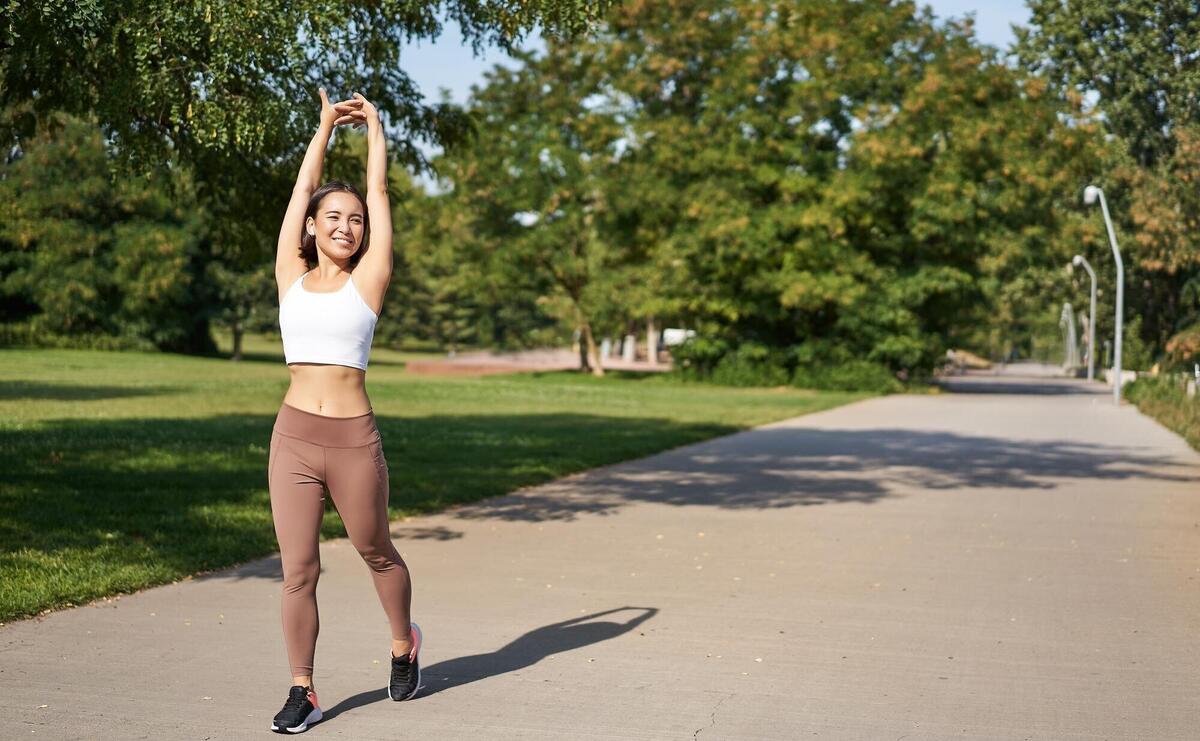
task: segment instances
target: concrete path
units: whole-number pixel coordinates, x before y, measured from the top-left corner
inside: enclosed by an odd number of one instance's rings
[[[415,616],[426,632],[424,695],[400,705],[385,698],[388,629],[365,568],[346,541],[324,545],[317,687],[328,718],[308,732],[313,739],[1047,739],[1195,739],[1200,737],[1200,456],[1147,418],[1073,382],[958,380],[956,394],[880,398],[582,475],[438,516],[396,523],[393,534],[416,575]],[[290,683],[278,623],[278,561],[270,558],[239,569],[0,628],[0,739],[263,739]]]

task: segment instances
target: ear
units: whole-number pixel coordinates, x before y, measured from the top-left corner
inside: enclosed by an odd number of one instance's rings
[[[306,221],[305,227],[306,231],[309,236],[315,236],[315,231],[313,218],[309,217]]]

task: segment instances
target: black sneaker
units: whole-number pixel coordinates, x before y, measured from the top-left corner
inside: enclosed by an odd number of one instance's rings
[[[392,656],[391,665],[391,676],[388,690],[390,698],[395,701],[401,701],[410,699],[416,695],[420,688],[420,676],[419,653],[422,642],[422,634],[419,628],[414,622],[411,626],[411,633],[413,648],[407,656],[399,657]]]
[[[282,710],[274,717],[271,728],[273,731],[280,732],[300,733],[308,729],[310,725],[322,719],[322,712],[318,706],[317,696],[313,691],[303,685],[295,685],[290,688],[288,698]]]

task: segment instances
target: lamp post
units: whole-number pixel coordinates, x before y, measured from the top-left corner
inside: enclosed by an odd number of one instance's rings
[[[1098,186],[1090,185],[1085,188],[1084,195],[1085,204],[1091,205],[1098,199],[1100,203],[1116,266],[1116,300],[1113,367],[1114,377],[1114,402],[1119,405],[1121,394],[1121,361],[1122,339],[1123,291],[1123,263],[1116,239],[1115,232],[1103,192]]]
[[[1086,259],[1081,255],[1075,255],[1071,264],[1083,267],[1091,279],[1090,296],[1090,306],[1088,318],[1088,357],[1087,380],[1090,381],[1094,380],[1095,353],[1095,323],[1097,290],[1096,277],[1094,271]]]

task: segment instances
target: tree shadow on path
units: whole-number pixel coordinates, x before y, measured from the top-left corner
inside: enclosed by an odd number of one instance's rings
[[[474,682],[526,668],[548,657],[615,638],[636,628],[657,614],[660,610],[650,607],[621,607],[574,618],[538,628],[521,636],[494,652],[450,659],[422,669],[423,688],[417,699]],[[344,712],[386,699],[386,689],[376,689],[356,694],[339,702],[324,713],[324,719],[329,720]],[[598,621],[597,618],[627,611],[635,613],[625,621]]]
[[[1178,459],[1143,448],[1057,440],[1024,440],[940,431],[928,432],[902,428],[842,429],[779,426],[749,431],[718,440],[700,443],[641,460],[572,476],[549,484],[459,508],[453,512],[458,518],[521,521],[566,521],[585,514],[609,514],[632,501],[682,506],[696,505],[730,509],[773,509],[834,503],[871,503],[912,490],[968,491],[975,489],[1055,489],[1068,480],[1125,481],[1132,483],[1200,481],[1196,468]]]
[[[1018,395],[1051,396],[1070,395],[1094,395],[1103,396],[1111,393],[1110,389],[1102,384],[1070,378],[1035,378],[970,375],[939,379],[935,384],[948,391],[959,394]]]

